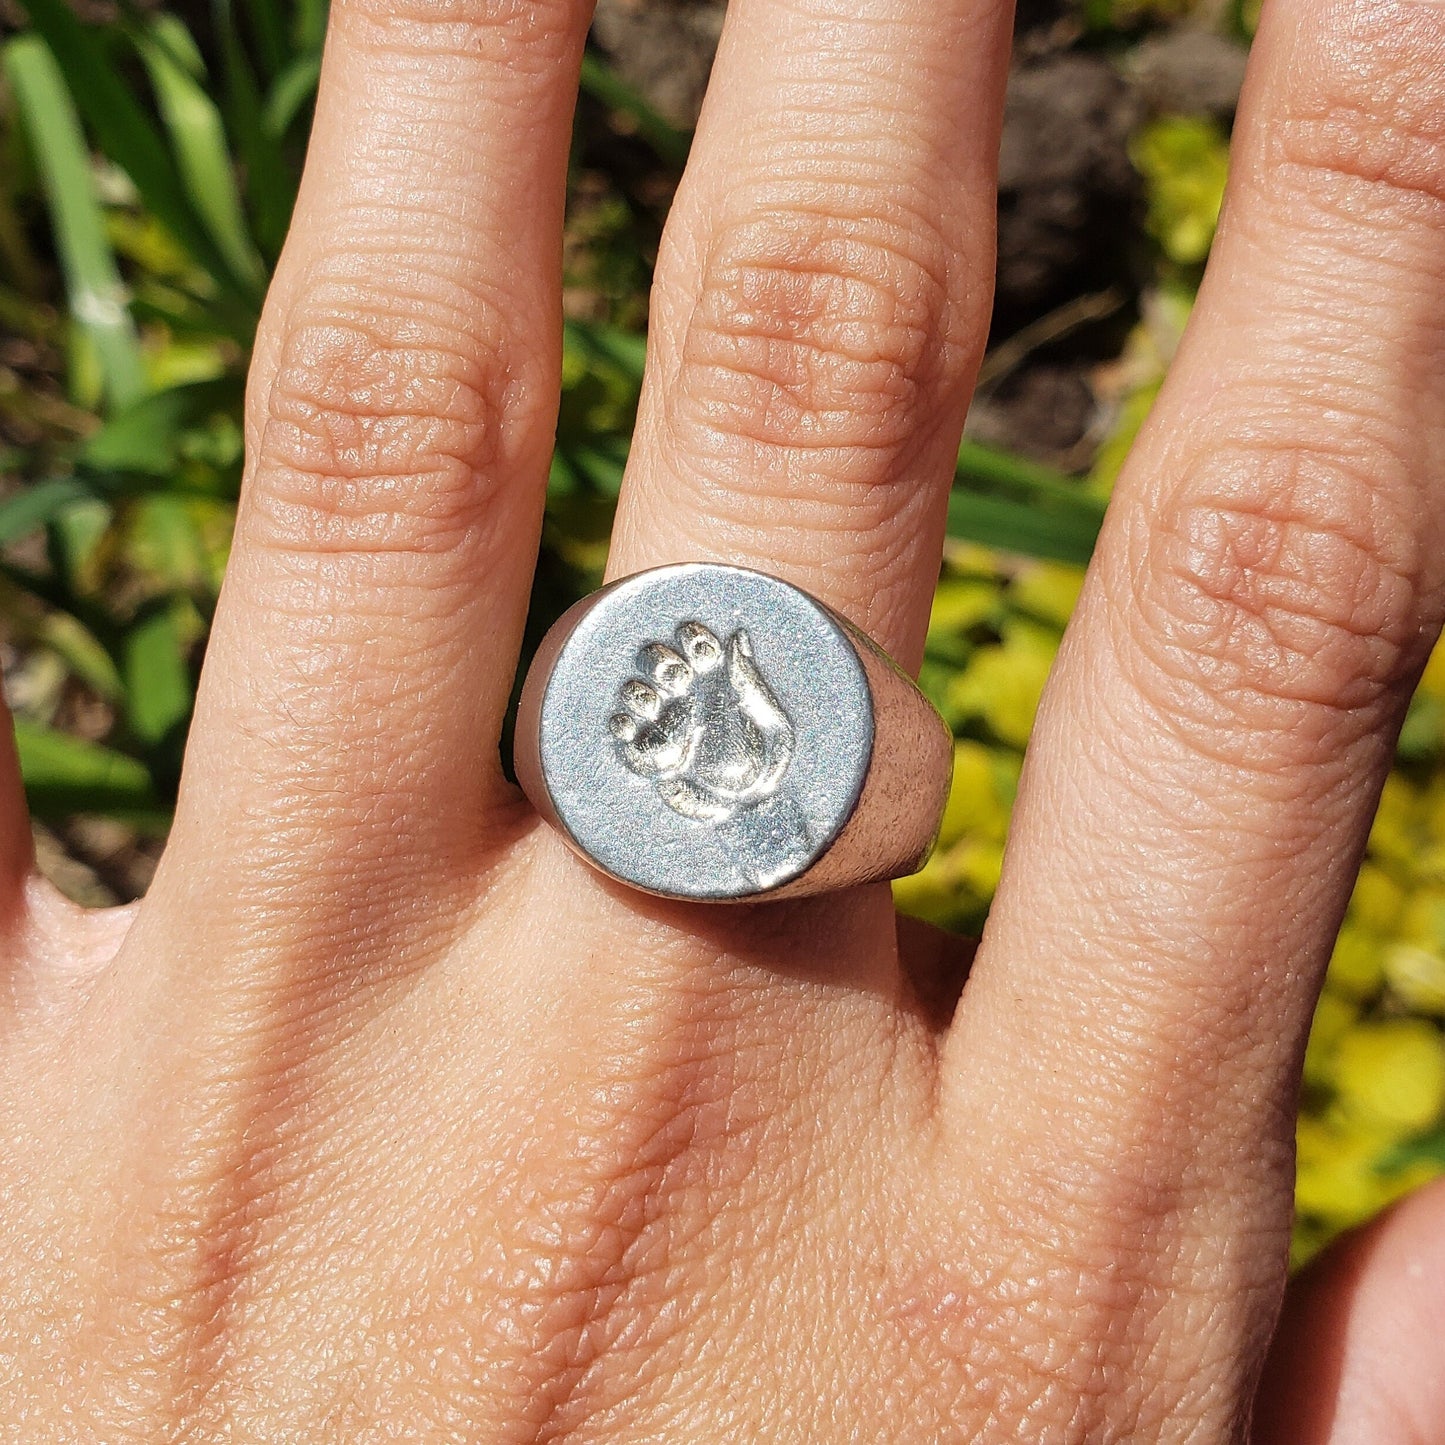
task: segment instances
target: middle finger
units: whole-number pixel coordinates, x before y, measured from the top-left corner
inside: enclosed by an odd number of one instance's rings
[[[946,498],[969,392],[986,332],[992,286],[996,153],[1012,14],[1005,0],[733,0],[690,165],[665,237],[654,300],[648,375],[612,551],[612,576],[678,560],[713,560],[755,566],[802,585],[848,616],[909,667],[918,662],[940,554]]]

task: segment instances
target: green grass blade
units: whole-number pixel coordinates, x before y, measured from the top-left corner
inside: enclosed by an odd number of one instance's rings
[[[259,305],[265,287],[266,269],[250,236],[220,111],[206,90],[203,62],[188,31],[176,16],[159,14],[134,36],[134,43],[148,71],[191,204],[228,269]]]
[[[284,136],[304,107],[314,98],[320,75],[320,53],[310,53],[299,56],[286,67],[276,79],[264,105],[263,116],[268,133],[277,140]]]
[[[263,73],[269,79],[274,78],[285,66],[293,52],[288,36],[282,0],[247,0],[246,7],[251,23],[251,28]]]
[[[323,44],[328,18],[328,0],[295,0],[294,26],[293,30],[296,50],[301,53],[311,52],[319,56]]]
[[[246,195],[258,248],[273,261],[279,255],[294,205],[297,178],[264,114],[260,86],[236,24],[231,0],[213,0],[214,28],[219,40],[225,84],[224,88],[226,121],[245,175]]]
[[[564,324],[564,344],[588,359],[606,362],[640,385],[643,376],[646,348],[646,338],[602,323],[568,319]]]
[[[146,387],[137,335],[126,305],[126,293],[108,240],[84,136],[57,60],[39,36],[25,35],[12,40],[4,51],[4,65],[33,146],[48,205],[72,317],[93,349],[105,395],[112,405],[125,405],[139,397]]]
[[[952,537],[1044,559],[1084,564],[1090,559],[1104,516],[1104,505],[1062,472],[966,438],[960,447],[955,486],[949,502],[948,533]]]
[[[1401,1143],[1386,1151],[1378,1162],[1377,1167],[1381,1172],[1394,1172],[1423,1164],[1445,1168],[1445,1128],[1423,1137]]]
[[[78,618],[66,613],[52,612],[46,622],[40,640],[45,647],[56,654],[74,677],[94,691],[100,697],[118,706],[123,700],[123,688],[117,668],[109,653],[92,632]]]
[[[13,606],[11,591],[43,604],[48,613],[43,642],[60,655],[73,672],[107,700],[120,702],[123,690],[114,656],[120,646],[113,621],[92,601],[78,597],[54,574],[37,572],[0,558],[0,605]]]
[[[604,106],[629,118],[639,135],[650,144],[661,160],[680,170],[687,160],[692,138],[690,133],[675,126],[661,115],[596,53],[589,51],[584,54],[581,73],[581,89]]]
[[[143,826],[163,827],[168,814],[158,800],[146,767],[135,759],[95,743],[22,718],[15,721],[16,743],[31,810],[39,817],[53,819],[81,813],[124,817]]]
[[[0,558],[0,606],[12,634],[27,642],[33,641],[58,656],[69,672],[106,701],[118,704],[124,701],[120,675],[109,650],[83,618],[66,608],[66,589],[53,579]],[[90,611],[82,602],[80,612]]]
[[[947,530],[950,537],[1036,558],[1084,565],[1090,560],[1098,532],[1098,522],[1086,512],[1063,509],[1056,511],[1007,497],[992,496],[955,488],[948,501]]]
[[[112,416],[101,429],[90,436],[80,451],[77,463],[83,468],[101,472],[138,473],[173,479],[180,462],[179,447],[185,432],[218,412],[232,410],[239,414],[244,383],[238,376],[225,376],[212,381],[192,382],[155,392]]]
[[[628,444],[625,438],[596,437],[591,445],[572,445],[559,448],[557,454],[567,479],[574,488],[579,486],[596,495],[615,500],[620,491],[628,453]]]
[[[144,612],[126,634],[122,652],[122,671],[127,701],[126,719],[132,734],[147,746],[155,746],[189,717],[193,702],[191,682],[187,664],[188,642],[173,606],[163,602]]]
[[[960,444],[958,459],[958,475],[969,482],[1011,494],[1046,498],[1094,511],[1102,521],[1103,505],[1083,493],[1077,481],[1053,468],[966,438]]]
[[[27,159],[23,153],[24,142],[19,126],[13,124],[13,95],[0,100],[0,205],[0,275],[6,279],[0,289],[0,324],[30,336],[44,335],[48,329],[40,321],[38,300],[46,291],[43,268],[33,246],[21,213],[22,199],[30,188]]]
[[[20,0],[35,28],[57,59],[74,103],[105,154],[131,178],[144,205],[191,257],[225,290],[235,295],[238,284],[193,207],[162,134],[121,79],[98,33],[81,25],[62,0]]]

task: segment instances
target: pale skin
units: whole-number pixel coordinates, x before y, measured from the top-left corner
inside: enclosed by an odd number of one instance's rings
[[[35,880],[14,764],[0,780],[6,978],[0,1033],[0,1435],[25,1442],[954,1442],[1235,1441],[1391,1445],[1445,1440],[1445,1193],[1426,1191],[1320,1269],[1291,1300],[1273,1353],[1290,1222],[1292,1107],[1310,1011],[1410,688],[1439,627],[1445,590],[1445,6],[1425,0],[1268,0],[1239,122],[1227,213],[1198,310],[1164,394],[1126,472],[1038,722],[999,899],[958,1004],[957,950],[895,918],[885,885],[816,901],[725,910],[644,900],[590,873],[505,783],[496,748],[526,608],[557,393],[563,169],[587,10],[573,0],[336,0],[303,198],[256,346],[244,505],[195,721],[176,829],[148,898],[128,910],[82,915]],[[808,588],[916,666],[940,554],[945,491],[989,312],[993,175],[1010,17],[996,0],[734,0],[704,117],[658,270],[646,396],[612,550],[611,574],[693,558],[760,566]]]

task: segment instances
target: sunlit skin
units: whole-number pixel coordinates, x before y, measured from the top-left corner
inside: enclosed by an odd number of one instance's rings
[[[1445,593],[1445,6],[1425,0],[1269,0],[1250,66],[1222,232],[1179,360],[1126,471],[1038,719],[997,904],[965,985],[961,949],[895,917],[885,885],[795,904],[728,909],[647,901],[590,873],[507,785],[497,755],[538,534],[560,369],[560,240],[568,135],[587,11],[569,0],[335,0],[309,169],[255,352],[238,538],[206,667],[175,830],[149,897],[128,911],[83,916],[30,879],[29,833],[13,764],[0,785],[0,908],[9,959],[0,1035],[0,1434],[22,1442],[967,1442],[1245,1441],[1262,1368],[1257,1441],[1393,1445],[1445,1440],[1445,1193],[1427,1191],[1327,1262],[1294,1296],[1268,1368],[1289,1237],[1294,1099],[1308,1018],[1409,692],[1439,627]],[[995,157],[1011,17],[993,0],[733,0],[705,114],[659,264],[646,391],[613,546],[611,575],[690,558],[759,566],[808,588],[914,667],[938,570],[947,482],[989,316]]]

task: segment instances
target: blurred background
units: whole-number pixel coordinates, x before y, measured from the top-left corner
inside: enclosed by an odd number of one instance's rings
[[[240,471],[242,383],[259,306],[286,230],[305,148],[325,22],[325,0],[0,0],[0,658],[34,816],[40,866],[72,898],[97,905],[142,894],[166,834],[199,667],[227,555]],[[1212,238],[1228,164],[1228,137],[1254,20],[1251,0],[1022,0],[1000,160],[998,289],[990,345],[961,453],[923,681],[958,737],[954,787],[941,845],[924,872],[896,887],[903,908],[966,932],[981,927],[997,880],[1010,807],[1039,694],[1080,583],[1110,488],[1185,324]],[[583,77],[568,184],[565,388],[528,641],[599,580],[640,384],[650,271],[722,24],[721,0],[600,0]],[[1445,652],[1431,666],[1411,710],[1310,1041],[1300,1125],[1296,1261],[1445,1166]]]

